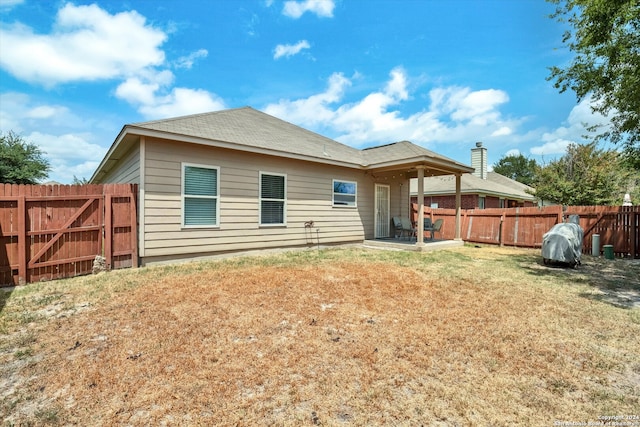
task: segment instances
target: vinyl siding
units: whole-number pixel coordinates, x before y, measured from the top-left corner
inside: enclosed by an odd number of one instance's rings
[[[146,155],[144,222],[145,256],[150,263],[156,257],[214,254],[220,252],[318,244],[335,244],[360,241],[373,235],[373,195],[374,179],[361,171],[255,154],[147,138],[145,151]],[[220,167],[220,222],[217,228],[183,228],[181,224],[181,168],[182,162]],[[287,174],[287,226],[259,227],[259,212],[258,189],[260,172]],[[357,208],[332,207],[332,179],[358,182]],[[303,227],[306,221],[314,221],[315,228],[311,229]]]
[[[119,183],[140,184],[140,153],[139,144],[135,144],[135,146],[118,162],[117,166],[108,173],[101,181],[104,183]]]

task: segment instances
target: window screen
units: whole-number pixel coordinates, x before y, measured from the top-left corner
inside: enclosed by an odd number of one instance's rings
[[[196,166],[184,165],[183,174],[183,214],[185,226],[218,226],[218,168],[213,168]]]
[[[286,210],[286,176],[281,175],[261,173],[260,178],[260,223],[264,225],[281,225],[285,224],[286,220],[285,214]]]

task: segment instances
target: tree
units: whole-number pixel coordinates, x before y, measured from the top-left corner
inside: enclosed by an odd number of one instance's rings
[[[634,173],[625,166],[623,155],[619,151],[598,149],[596,141],[584,145],[576,144],[570,144],[567,148],[566,154],[559,159],[539,168],[533,185],[536,197],[540,200],[575,206],[586,205],[621,205],[624,195],[634,178]]]
[[[78,178],[74,174],[72,184],[75,185],[85,185],[89,183],[89,180],[85,177]]]
[[[521,154],[516,155],[504,155],[493,167],[493,171],[527,185],[532,185],[538,165],[534,159],[529,159]]]
[[[635,157],[639,155],[640,139],[640,48],[640,0],[547,0],[557,5],[556,12],[551,16],[559,21],[568,23],[570,28],[564,35],[563,42],[575,55],[571,63],[564,68],[554,66],[550,68],[551,73],[548,79],[555,80],[554,86],[563,92],[570,88],[576,93],[579,102],[587,96],[592,96],[592,110],[611,117],[611,126],[595,136],[595,140],[608,139],[615,143],[623,142],[628,154]],[[598,131],[597,127],[592,127],[590,131]]]
[[[0,182],[4,183],[21,184],[35,184],[40,180],[46,178],[50,169],[49,162],[43,156],[43,152],[35,145],[26,141],[19,135],[11,131],[5,134],[0,134]]]

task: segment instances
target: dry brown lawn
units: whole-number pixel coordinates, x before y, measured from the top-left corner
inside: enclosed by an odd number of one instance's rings
[[[3,295],[0,323],[0,412],[6,425],[437,425],[556,425],[560,422],[596,422],[604,416],[640,416],[640,262],[586,258],[579,270],[543,267],[538,251],[466,247],[427,254],[356,249],[315,250],[104,273],[94,276],[25,286]]]

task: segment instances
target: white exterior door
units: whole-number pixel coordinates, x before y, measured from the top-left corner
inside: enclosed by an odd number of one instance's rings
[[[386,238],[390,236],[390,219],[389,215],[390,209],[390,187],[387,185],[375,184],[375,238]]]

